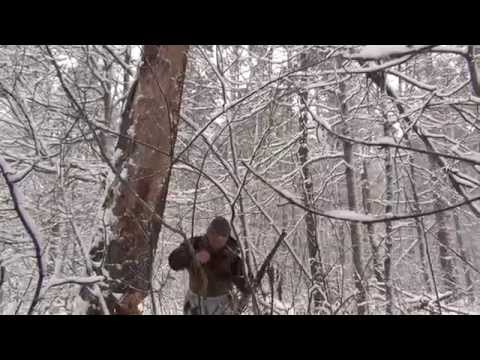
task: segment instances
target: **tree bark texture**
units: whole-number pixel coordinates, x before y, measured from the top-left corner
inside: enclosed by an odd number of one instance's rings
[[[107,276],[107,285],[102,291],[110,314],[141,314],[140,306],[151,286],[152,267],[166,201],[179,119],[179,113],[186,67],[188,46],[146,45],[136,80],[131,90],[122,116],[120,130],[121,135],[115,149],[114,166],[116,175],[107,195],[104,205],[105,215],[103,236],[98,236],[90,253],[96,272]],[[98,301],[91,301],[87,313],[93,314],[99,311]]]

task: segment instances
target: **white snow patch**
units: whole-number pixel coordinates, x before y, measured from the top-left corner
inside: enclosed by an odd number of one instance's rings
[[[69,70],[74,68],[78,66],[78,61],[73,57],[71,57],[65,54],[61,54],[56,57],[57,63],[58,63],[60,67],[65,68]]]
[[[292,200],[296,202],[299,202],[300,200],[298,196],[294,194],[287,190],[283,190],[282,188],[281,192],[283,196],[284,197]]]
[[[73,315],[84,315],[88,312],[87,311],[89,304],[88,302],[83,300],[80,296],[76,296],[75,298],[73,307],[72,312]]]
[[[112,164],[116,164],[122,156],[123,155],[123,151],[119,148],[117,148],[114,153],[111,160]]]
[[[134,162],[133,158],[130,158],[127,164],[129,165],[127,166],[134,168],[136,165],[135,160]]]
[[[340,219],[345,220],[357,222],[363,222],[374,221],[375,217],[374,216],[358,213],[354,211],[348,210],[332,210],[325,212],[324,215],[329,216]]]
[[[135,136],[135,129],[134,124],[132,124],[127,131],[127,134],[130,138],[134,138]]]
[[[395,141],[392,137],[388,136],[385,136],[381,137],[377,137],[375,143],[390,145],[396,145]]]
[[[363,47],[359,53],[353,56],[353,58],[374,59],[379,59],[392,56],[393,55],[400,55],[412,52],[413,48],[406,45],[368,45]]]
[[[284,67],[282,63],[286,61],[288,59],[288,55],[286,50],[282,48],[278,47],[273,48],[272,59],[272,72],[274,76],[278,76]]]
[[[464,174],[461,174],[461,176],[456,175],[458,174],[453,174],[453,176],[458,183],[468,187],[472,187],[475,188],[479,186],[478,181]]]
[[[396,122],[392,125],[394,132],[394,136],[396,140],[400,140],[402,137],[404,133],[399,123],[397,122]]]
[[[466,154],[458,154],[461,156],[470,160],[475,161],[473,162],[478,162],[480,165],[480,153],[472,151],[470,153]]]
[[[120,178],[125,181],[126,181],[128,177],[128,173],[127,168],[123,168],[123,169],[120,174]]]

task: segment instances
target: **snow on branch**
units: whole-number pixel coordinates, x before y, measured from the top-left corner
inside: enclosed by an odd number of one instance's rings
[[[306,104],[304,104],[308,113],[312,116],[312,120],[314,121],[331,134],[342,140],[367,146],[377,147],[390,147],[429,155],[461,161],[469,163],[473,165],[480,165],[480,158],[476,158],[475,156],[463,156],[438,152],[433,150],[426,150],[402,145],[395,142],[393,138],[387,137],[378,137],[376,141],[366,141],[359,139],[349,137],[338,133],[333,130],[330,125],[311,111],[310,107]]]
[[[370,222],[376,218],[372,215],[368,215],[349,210],[331,210],[325,212],[324,215],[331,218],[345,220],[353,222]]]
[[[252,169],[249,165],[242,161],[242,164],[256,177],[263,183],[269,187],[286,200],[290,202],[290,203],[299,207],[306,211],[328,218],[339,220],[343,220],[355,222],[374,222],[376,217],[372,216],[358,213],[351,211],[336,211],[320,212],[317,210],[306,207],[285,190],[281,190],[272,185],[264,179]]]
[[[359,53],[344,57],[354,60],[378,60],[386,58],[394,58],[418,53],[420,52],[434,47],[434,45],[416,45],[418,46],[410,45],[367,45],[361,49]]]
[[[29,315],[33,313],[35,307],[38,302],[41,289],[44,277],[44,273],[42,261],[42,246],[43,242],[40,231],[36,226],[33,220],[26,209],[26,203],[23,194],[17,186],[15,181],[19,178],[11,168],[4,158],[0,154],[0,170],[5,180],[11,196],[14,206],[16,212],[25,229],[31,238],[34,246],[37,263],[38,273],[38,278],[34,296],[28,311]]]
[[[399,71],[397,71],[393,69],[389,69],[385,71],[388,74],[393,75],[415,86],[424,90],[431,91],[436,91],[438,87],[427,84],[421,82]]]
[[[284,190],[279,189],[271,184],[251,168],[251,167],[243,161],[241,163],[257,178],[264,184],[280,196],[291,204],[296,206],[306,211],[316,215],[336,220],[340,220],[352,222],[357,222],[365,224],[370,224],[379,223],[387,221],[396,221],[417,218],[432,215],[451,210],[464,205],[467,205],[480,200],[480,195],[473,198],[468,198],[464,201],[453,205],[442,208],[421,213],[392,215],[382,216],[367,215],[349,210],[334,210],[323,212],[313,208],[309,208],[305,206],[293,197],[288,195]]]
[[[295,69],[287,71],[270,80],[267,81],[243,96],[229,103],[225,104],[222,110],[219,111],[210,118],[206,122],[202,128],[198,129],[194,135],[186,145],[173,160],[172,162],[176,163],[202,134],[218,119],[223,115],[230,111],[247,100],[251,98],[255,95],[257,95],[270,86],[294,74],[304,70],[315,65],[316,64],[309,64],[308,66],[295,68]],[[336,51],[332,51],[326,58],[331,58]],[[328,73],[335,74],[340,71],[334,71],[332,72],[325,72]]]
[[[468,52],[466,48],[457,46],[444,46],[440,47],[436,47],[431,50],[431,52],[438,53],[447,53],[459,55],[464,57],[468,56]]]
[[[39,299],[43,298],[48,290],[52,288],[68,284],[83,285],[91,285],[96,284],[105,280],[105,276],[89,276],[87,277],[77,277],[55,278],[51,278],[39,297]]]

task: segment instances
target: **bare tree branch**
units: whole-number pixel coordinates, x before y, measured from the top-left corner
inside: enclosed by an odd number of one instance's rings
[[[39,300],[40,291],[42,287],[44,276],[44,272],[42,260],[42,251],[41,247],[43,243],[41,235],[36,227],[34,222],[26,209],[26,205],[21,191],[17,187],[15,183],[12,179],[16,178],[15,173],[10,168],[8,164],[0,154],[0,169],[8,187],[14,206],[16,212],[22,224],[32,240],[34,246],[37,265],[38,275],[37,283],[33,298],[28,311],[28,315],[32,314]]]

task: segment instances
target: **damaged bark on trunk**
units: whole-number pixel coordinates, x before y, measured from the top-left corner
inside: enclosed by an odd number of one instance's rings
[[[150,290],[152,269],[167,194],[179,119],[179,113],[186,67],[188,46],[146,45],[137,77],[126,103],[120,126],[120,137],[115,150],[114,160],[115,178],[108,191],[103,207],[103,226],[97,232],[90,255],[96,273],[107,276],[107,281],[100,286],[109,314],[142,314],[141,305]],[[100,294],[94,294],[87,288],[83,288],[80,295],[83,300],[87,302],[86,314],[106,313],[105,309],[101,309],[98,300]]]

